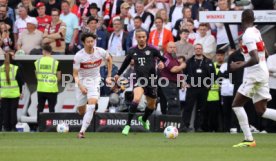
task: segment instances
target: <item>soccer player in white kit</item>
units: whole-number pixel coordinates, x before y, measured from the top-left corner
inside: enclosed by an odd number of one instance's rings
[[[246,59],[245,62],[234,62],[230,64],[230,69],[235,70],[241,68],[245,68],[244,78],[242,83],[237,92],[232,105],[233,110],[236,115],[244,135],[244,140],[240,143],[232,146],[235,147],[256,147],[256,142],[253,137],[249,127],[248,118],[246,113],[243,107],[246,102],[250,99],[252,99],[256,110],[258,115],[262,116],[264,118],[270,119],[276,121],[276,110],[266,108],[268,102],[271,98],[268,85],[269,75],[268,69],[266,65],[266,49],[259,30],[255,28],[253,24],[255,19],[254,18],[254,12],[249,9],[243,11],[242,16],[242,25],[245,30],[244,34],[242,38],[242,49]]]
[[[84,46],[84,48],[77,52],[74,58],[73,71],[74,80],[78,87],[76,92],[78,111],[85,112],[83,119],[82,126],[77,138],[84,138],[84,134],[86,130],[89,126],[94,114],[96,104],[100,96],[100,82],[101,84],[100,67],[103,61],[107,61],[108,73],[106,81],[107,84],[111,84],[112,59],[107,51],[103,49],[98,47],[93,47],[96,39],[96,35],[92,33],[85,33],[81,35],[81,40]]]

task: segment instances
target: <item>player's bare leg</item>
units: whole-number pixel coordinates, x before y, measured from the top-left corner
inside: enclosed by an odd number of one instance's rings
[[[130,109],[129,110],[127,123],[122,132],[123,135],[128,135],[130,129],[131,123],[131,121],[133,117],[137,110],[138,105],[141,99],[144,92],[143,88],[141,87],[135,87],[133,91],[133,93],[134,97],[130,106]]]
[[[95,111],[95,107],[97,103],[97,99],[95,98],[92,98],[88,99],[88,105],[87,103],[84,115],[81,129],[78,135],[78,138],[84,138],[85,131],[86,131],[90,124],[93,117],[94,111]],[[82,112],[84,111],[83,109]]]
[[[156,98],[153,98],[146,96],[147,104],[147,106],[145,110],[144,115],[139,117],[138,119],[143,125],[143,126],[146,130],[150,130],[150,125],[148,119],[148,117],[152,114],[156,107]]]
[[[239,124],[243,132],[244,136],[244,141],[238,144],[233,146],[234,147],[256,146],[256,144],[254,140],[251,132],[249,126],[248,118],[243,106],[249,99],[249,98],[243,95],[238,92],[237,92],[232,105],[233,110],[236,115],[239,122]]]

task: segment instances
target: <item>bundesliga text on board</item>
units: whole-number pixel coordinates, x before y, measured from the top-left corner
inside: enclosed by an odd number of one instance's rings
[[[65,123],[70,126],[70,125],[73,126],[81,126],[82,124],[82,120],[77,119],[67,120],[53,120],[49,119],[47,120],[46,121],[46,126],[56,126],[61,123]]]
[[[99,125],[102,126],[121,126],[126,125],[127,121],[128,120],[122,119],[100,119],[99,121]],[[142,126],[142,124],[137,120],[132,120],[131,122],[131,126]]]

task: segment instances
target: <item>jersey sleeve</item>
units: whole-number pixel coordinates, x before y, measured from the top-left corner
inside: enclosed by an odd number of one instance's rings
[[[257,50],[257,47],[255,39],[252,34],[251,36],[249,33],[245,33],[243,36],[242,40],[244,45],[245,45],[249,53],[250,52],[254,50]]]
[[[100,53],[99,51],[101,58],[102,56],[102,59],[106,60],[107,59],[111,56],[110,55],[106,50],[102,49],[100,49]]]
[[[80,68],[80,60],[78,56],[79,55],[75,55],[73,62],[73,67],[74,69],[79,70]]]

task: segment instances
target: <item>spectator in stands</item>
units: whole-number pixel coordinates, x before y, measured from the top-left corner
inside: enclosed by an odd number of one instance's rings
[[[217,132],[222,130],[221,127],[222,120],[221,119],[221,100],[219,92],[219,87],[220,89],[218,82],[214,82],[214,83],[211,87],[208,93],[207,101],[206,106],[204,110],[204,115],[205,113],[204,120],[204,125],[203,127],[204,131],[213,132]],[[215,69],[215,77],[217,77],[219,70],[221,66],[224,62],[225,54],[225,52],[221,50],[218,50],[215,57],[214,67]]]
[[[18,8],[18,11],[19,17],[20,18],[16,19],[13,30],[14,36],[15,48],[17,48],[17,44],[18,38],[21,34],[27,27],[27,25],[26,21],[32,17],[28,16],[27,11],[28,13],[28,8],[27,8],[22,5],[21,4]]]
[[[95,3],[98,8],[98,11],[95,13],[102,16],[103,13],[102,10],[103,5],[106,0],[89,0],[90,5],[94,3],[94,5]]]
[[[76,4],[76,1],[74,0],[67,0],[70,4],[70,8],[72,13],[78,16],[78,12],[79,8]]]
[[[77,42],[76,43],[79,31],[79,22],[78,18],[75,14],[71,13],[70,9],[70,5],[68,1],[62,1],[61,5],[62,7],[62,13],[60,16],[60,20],[64,22],[66,24],[66,28],[65,41],[66,45],[65,54],[68,55],[74,55],[77,47],[75,46]]]
[[[33,5],[32,0],[20,0],[22,1],[18,4],[17,8],[22,5],[27,8],[27,14],[31,17],[37,17],[38,15],[38,14],[34,6]],[[18,9],[14,12],[16,12],[16,19],[18,19],[19,13],[18,14]]]
[[[38,22],[37,22],[36,18],[31,17],[26,20],[27,26],[27,30],[24,30],[20,36],[19,37],[17,45],[18,45],[17,48],[18,50],[22,49],[26,55],[33,54],[40,54],[38,53],[30,53],[32,52],[36,52],[35,48],[36,49],[40,49],[41,47],[43,37],[43,33],[37,29]]]
[[[175,43],[176,47],[176,54],[179,58],[179,56],[184,56],[186,59],[187,60],[193,56],[194,54],[194,49],[193,45],[192,45],[188,42],[188,38],[189,32],[187,29],[182,29],[184,30],[180,30],[180,37],[181,39]]]
[[[131,15],[129,13],[129,9],[130,7],[128,3],[126,2],[125,2],[121,4],[120,10],[120,14],[116,15],[113,17],[111,19],[107,28],[108,32],[112,32],[114,31],[112,22],[114,21],[112,20],[119,19],[123,22],[124,22],[123,28],[125,32],[128,32],[128,26],[130,26]]]
[[[198,20],[199,20],[199,13],[200,9],[202,11],[206,11],[210,10],[209,11],[213,10],[213,6],[206,0],[196,0],[196,2],[192,7],[192,18]]]
[[[156,17],[158,17],[162,18],[163,22],[163,27],[166,28],[166,29],[171,31],[172,30],[171,23],[167,21],[169,21],[168,16],[166,9],[161,9],[157,12]],[[156,28],[155,24],[154,24],[151,29],[151,31],[155,30]]]
[[[101,30],[97,29],[98,19],[97,19],[92,16],[91,15],[88,19],[87,24],[87,30],[82,32],[90,32],[95,34],[96,36],[97,34],[97,39],[96,39],[94,44],[95,46],[100,47],[106,50],[107,48],[107,44],[108,36],[106,32],[106,31]]]
[[[13,47],[13,42],[11,38],[10,31],[9,33],[10,26],[4,23],[0,23],[0,34],[1,38],[0,42],[1,46],[1,50],[3,50],[5,52],[11,51],[11,50]]]
[[[135,16],[135,11],[136,13],[135,9],[135,5],[136,1],[132,0],[126,0],[124,1],[128,3],[130,7],[129,12],[132,18],[133,17]]]
[[[116,18],[113,22],[113,26],[114,30],[110,36],[108,42],[108,52],[113,56],[125,56],[126,46],[127,33],[123,31],[123,22],[121,20],[117,19]]]
[[[210,59],[213,59],[215,55],[216,51],[216,41],[213,35],[209,34],[207,34],[207,32],[209,29],[209,24],[205,23],[200,23],[198,31],[199,31],[199,35],[196,37],[195,44],[199,43],[203,45],[203,52],[206,57]]]
[[[198,28],[199,23],[198,20],[194,20],[191,18],[192,16],[191,8],[185,7],[184,7],[182,11],[183,13],[183,18],[177,20],[175,24],[175,26],[173,30],[173,34],[175,38],[175,40],[179,40],[180,39],[179,35],[179,31],[184,28],[186,28],[186,26],[185,26],[188,21],[192,21],[193,23],[193,29],[191,30],[194,30],[194,28]]]
[[[6,16],[11,19],[12,23],[16,22],[15,21],[15,18],[14,9],[10,7],[8,7],[8,0],[0,0],[0,6],[3,6],[7,7]]]
[[[183,18],[182,9],[183,11],[184,5],[183,0],[176,0],[175,3],[170,9],[169,15],[169,19],[172,25],[172,26],[170,27],[175,28],[175,25],[177,21],[178,20]]]
[[[157,3],[156,0],[150,0],[148,4],[144,7],[144,10],[150,13],[154,16],[156,16],[157,12],[161,9],[157,7]],[[162,2],[163,6],[162,8],[165,8],[164,2],[163,4]]]
[[[47,4],[46,2],[46,15],[51,15],[51,12],[53,8],[55,8],[61,10],[61,1],[59,0],[49,0]]]
[[[103,7],[103,15],[104,23],[107,27],[108,26],[110,19],[114,16],[120,13],[120,7],[123,2],[123,0],[106,0],[104,3],[102,9]]]
[[[180,115],[180,107],[178,87],[178,79],[177,74],[181,74],[183,70],[184,70],[186,66],[186,62],[179,63],[176,54],[176,46],[174,42],[169,42],[167,46],[167,52],[163,56],[167,59],[165,63],[165,67],[160,71],[161,83],[163,85],[167,83],[165,80],[168,80],[168,85],[164,86],[162,86],[158,85],[161,90],[160,95],[160,100],[161,110],[162,114],[176,115]]]
[[[52,55],[64,55],[65,53],[65,47],[66,49],[65,40],[66,28],[66,24],[60,20],[59,15],[60,17],[60,12],[59,10],[54,8],[51,13],[52,21],[51,23],[47,25],[43,35],[43,44],[48,44],[51,46],[52,50]]]
[[[46,26],[50,24],[52,20],[52,17],[48,15],[45,14],[46,8],[44,3],[42,2],[38,2],[36,6],[38,14],[38,18],[37,16],[36,18],[38,22],[38,30],[42,31],[40,32],[44,32],[44,31],[46,27]]]
[[[79,21],[79,25],[81,28],[85,26],[86,26],[87,18],[89,17],[85,16],[88,14],[89,10],[89,4],[88,0],[79,0],[80,4],[79,3],[78,14],[77,14]]]
[[[87,13],[87,17],[93,16],[94,18],[98,19],[99,17],[98,13],[100,10],[100,9],[97,5],[96,3],[91,3],[89,6],[89,12]]]
[[[195,40],[198,35],[198,33],[194,32],[194,21],[192,19],[188,19],[186,23],[184,24],[183,29],[187,29],[189,32],[188,38],[188,42],[193,45]]]
[[[216,29],[217,47],[217,49],[220,49],[225,51],[227,50],[224,46],[229,43],[229,41],[224,24],[222,23],[214,23],[216,24],[212,25],[212,29],[214,30]],[[228,0],[218,0],[218,10],[221,11],[228,11],[230,8],[230,1]],[[229,25],[230,30],[233,38],[235,41],[238,37],[238,26],[236,25]]]
[[[3,120],[4,130],[7,131],[16,131],[17,115],[17,110],[19,102],[19,98],[21,97],[22,87],[24,83],[21,70],[13,59],[13,53],[9,52],[5,53],[5,58],[4,63],[0,68],[1,68],[0,72],[1,78],[0,86],[1,86],[0,94],[1,98],[1,108],[3,115]],[[1,126],[2,120],[0,117],[0,124]],[[1,127],[2,130],[2,125]]]
[[[196,112],[194,124],[195,131],[199,132],[203,132],[202,128],[204,117],[204,109],[206,104],[208,93],[211,83],[210,78],[211,80],[211,75],[215,73],[215,70],[212,61],[205,57],[203,53],[203,46],[200,44],[196,44],[194,45],[195,55],[187,61],[187,66],[184,71],[184,72],[187,76],[187,95],[186,99],[187,105],[184,110],[182,117],[183,121],[183,124],[182,131],[186,132],[190,132],[191,131],[190,127],[191,115],[194,108],[195,107],[196,108]]]
[[[267,60],[267,64],[269,71],[269,83],[270,93],[272,97],[272,99],[269,103],[268,101],[268,107],[271,108],[275,109],[276,107],[276,69],[275,65],[276,59],[276,54],[272,54],[274,55],[270,55]],[[267,124],[267,128],[266,130],[270,132],[270,131],[274,131],[275,133],[275,121],[273,124],[273,121],[268,121]]]
[[[48,101],[49,112],[55,112],[55,106],[57,102],[58,86],[58,82],[61,78],[61,73],[59,61],[54,59],[51,55],[52,51],[52,49],[50,45],[46,44],[42,46],[42,52],[43,56],[34,62],[37,81],[37,88],[38,106],[37,117],[39,121],[39,112],[43,112],[46,101]],[[45,82],[45,77],[48,78]]]
[[[137,45],[137,41],[135,37],[135,34],[136,30],[141,29],[145,31],[146,31],[146,30],[142,28],[142,18],[138,16],[136,16],[133,21],[134,21],[134,28],[135,26],[134,30],[130,31],[128,34],[126,42],[126,48],[127,50],[132,47]]]
[[[166,49],[167,45],[170,41],[174,41],[171,31],[163,27],[163,19],[159,17],[158,16],[155,20],[156,29],[150,32],[149,36],[148,43],[152,45],[161,51],[166,52]]]
[[[139,1],[141,0],[137,1],[135,5],[136,13],[133,17],[140,16],[142,19],[143,20],[142,27],[143,28],[148,32],[149,32],[151,27],[152,27],[154,20],[154,16],[150,13],[145,11],[144,9],[144,5],[143,1]],[[132,28],[134,28],[134,23],[135,22],[131,21]]]
[[[14,26],[13,22],[7,15],[7,6],[3,5],[0,4],[0,23],[3,23],[9,26],[4,26],[2,27],[6,27],[8,28],[9,36],[10,37],[12,42],[14,42],[13,31],[13,26]],[[13,46],[11,46],[11,49],[13,49]],[[4,32],[4,30],[1,31]]]

